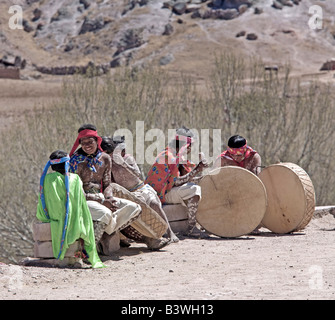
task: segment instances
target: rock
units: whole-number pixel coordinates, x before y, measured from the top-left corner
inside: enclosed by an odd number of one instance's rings
[[[74,49],[74,47],[75,47],[73,42],[71,41],[68,43],[67,43],[64,49],[64,52],[68,52]]]
[[[264,11],[262,8],[256,7],[254,9],[254,14],[262,14]]]
[[[242,5],[247,5],[247,7],[252,6],[251,1],[247,0],[224,0],[223,3],[222,8],[225,9],[237,9]]]
[[[215,9],[238,9],[241,5],[245,5],[248,7],[252,5],[251,1],[247,0],[213,0],[211,4],[212,8]]]
[[[105,22],[103,18],[101,16],[94,19],[90,19],[87,17],[85,17],[85,19],[79,32],[79,36],[81,34],[84,34],[88,32],[95,32],[101,29],[105,26]]]
[[[139,29],[127,29],[124,33],[122,37],[119,41],[117,45],[117,50],[114,54],[113,57],[114,57],[127,50],[132,49],[140,46],[145,43],[144,42],[142,35],[143,29],[141,28]]]
[[[293,2],[290,0],[276,0],[279,2],[284,6],[288,6],[292,7],[293,6]]]
[[[191,13],[196,11],[200,9],[201,7],[201,5],[195,4],[188,4],[186,9],[185,13]]]
[[[242,13],[246,12],[249,7],[248,5],[244,4],[243,4],[239,6],[238,9],[239,14],[244,14]]]
[[[27,20],[23,19],[23,27],[24,31],[29,33],[30,32],[34,30],[34,29],[29,23]]]
[[[86,10],[91,4],[90,0],[79,0],[79,3],[83,5]]]
[[[51,22],[63,20],[61,19],[68,19],[72,17],[72,13],[71,12],[68,8],[63,6],[64,7],[59,8],[56,13],[52,16],[51,21]]]
[[[276,9],[280,9],[280,11],[283,7],[283,6],[280,2],[275,0],[276,1],[273,1],[272,7]]]
[[[247,33],[246,39],[249,40],[253,41],[258,39],[258,36],[254,33],[249,33],[248,35]]]
[[[164,32],[163,31],[162,35],[170,35],[172,34],[174,30],[173,26],[169,23],[165,25]]]
[[[179,2],[175,4],[172,9],[173,13],[180,15],[185,13],[187,8],[187,7],[186,3],[180,2]]]
[[[235,9],[228,9],[224,10],[220,9],[218,10],[214,10],[215,12],[214,17],[216,14],[216,18],[219,19],[226,20],[230,20],[236,18],[239,14],[237,10]]]
[[[106,255],[112,255],[112,254],[120,249],[120,239],[119,232],[114,232],[113,234],[109,235],[106,233],[104,233],[100,241],[101,247],[102,245],[103,254]]]
[[[42,10],[39,9],[39,8],[35,8],[37,9],[34,9],[33,13],[33,17],[31,21],[35,22],[36,21],[40,19],[42,15]]]
[[[244,37],[246,35],[246,31],[241,31],[235,35],[237,36],[235,37]]]
[[[166,65],[170,63],[174,60],[174,58],[173,54],[170,53],[168,54],[167,55],[160,58],[159,63],[161,66]]]

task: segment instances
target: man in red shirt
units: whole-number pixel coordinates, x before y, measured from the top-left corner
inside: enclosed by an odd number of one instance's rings
[[[194,135],[188,128],[182,127],[176,131],[177,135],[170,143],[168,147],[163,150],[157,157],[146,178],[145,183],[150,185],[156,192],[162,204],[174,204],[179,203],[187,207],[189,227],[187,236],[204,236],[205,233],[196,228],[196,220],[195,216],[201,196],[201,187],[191,181],[208,166],[205,159],[201,160],[196,166],[189,161],[185,159],[186,155],[190,153]]]
[[[248,147],[247,142],[244,137],[237,135],[233,135],[235,136],[230,137],[228,141],[228,148],[219,155],[214,164],[214,168],[217,168],[227,166],[238,166],[246,169],[252,172],[257,175],[261,172],[261,158],[259,154],[249,146]]]

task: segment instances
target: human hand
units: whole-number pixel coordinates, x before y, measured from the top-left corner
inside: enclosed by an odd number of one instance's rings
[[[113,212],[117,211],[119,208],[117,204],[117,201],[113,198],[108,198],[103,201],[103,205],[110,209]]]

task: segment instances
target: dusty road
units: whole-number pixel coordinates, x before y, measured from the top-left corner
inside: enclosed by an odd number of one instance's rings
[[[134,300],[213,300],[250,299],[254,300],[265,299],[335,299],[335,250],[333,245],[335,237],[335,218],[328,213],[320,218],[314,218],[303,232],[281,236],[275,235],[262,228],[259,236],[245,236],[233,239],[223,239],[212,236],[209,240],[185,239],[176,244],[172,244],[159,252],[151,252],[139,244],[134,244],[129,248],[123,248],[111,257],[101,257],[108,268],[102,269],[62,269],[18,266],[14,265],[0,265],[0,299],[69,299],[73,300],[92,299],[104,300],[109,299]]]

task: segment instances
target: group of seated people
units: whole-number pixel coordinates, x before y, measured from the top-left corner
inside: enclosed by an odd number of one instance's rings
[[[61,150],[52,152],[42,174],[40,182],[40,196],[37,209],[37,217],[41,222],[50,222],[54,256],[63,260],[66,250],[74,242],[80,238],[84,256],[94,269],[104,267],[97,252],[102,250],[100,240],[104,233],[110,235],[120,231],[126,244],[126,239],[145,244],[151,250],[158,250],[169,244],[180,240],[172,230],[163,208],[164,204],[183,204],[188,214],[188,231],[181,236],[203,238],[208,237],[206,231],[196,226],[196,213],[201,196],[201,189],[198,184],[202,171],[210,166],[203,156],[197,165],[191,163],[186,156],[190,152],[194,137],[193,132],[185,127],[177,129],[175,137],[164,150],[159,153],[144,180],[133,156],[126,153],[124,137],[102,137],[98,135],[96,126],[86,123],[78,129],[78,136],[69,154]],[[213,169],[230,165],[246,168],[255,174],[259,173],[261,162],[259,154],[247,145],[245,138],[235,135],[229,139],[227,149],[218,156],[214,163]],[[166,234],[159,238],[145,236],[131,225],[140,217],[142,210],[140,203],[144,203],[165,221],[167,226]],[[118,184],[133,194],[139,201],[135,202],[124,198],[113,196],[113,184]],[[50,165],[54,172],[47,174]]]

